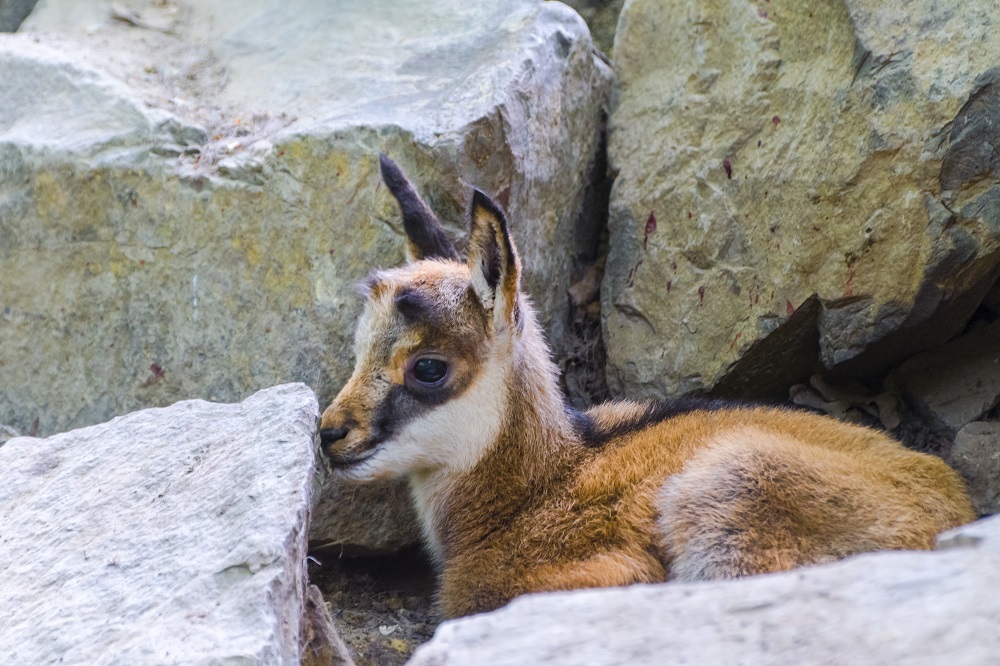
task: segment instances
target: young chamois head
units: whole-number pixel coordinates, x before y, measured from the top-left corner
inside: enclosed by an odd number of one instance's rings
[[[407,241],[407,265],[373,272],[362,286],[366,300],[355,334],[356,365],[352,376],[322,416],[321,441],[338,479],[364,481],[431,472],[442,468],[469,469],[495,439],[501,426],[510,364],[527,319],[531,328],[535,326],[530,307],[519,291],[520,265],[502,210],[482,192],[475,191],[471,204],[468,261],[463,263],[440,223],[395,163],[383,155],[380,162],[383,181],[400,204]]]

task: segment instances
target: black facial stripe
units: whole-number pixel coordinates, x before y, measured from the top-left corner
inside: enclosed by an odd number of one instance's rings
[[[376,409],[372,423],[372,439],[376,444],[389,439],[401,430],[405,425],[455,396],[455,386],[446,386],[439,389],[424,391],[412,390],[403,385],[396,385],[389,390],[385,398]]]
[[[637,432],[677,416],[696,411],[713,411],[737,409],[747,407],[743,403],[720,400],[712,400],[701,398],[681,398],[673,400],[651,404],[633,419],[615,423],[609,427],[602,428],[586,413],[567,408],[567,411],[577,435],[585,446],[592,448],[601,446],[614,439]]]
[[[393,437],[410,422],[451,400],[461,396],[471,384],[473,377],[459,378],[440,388],[423,390],[400,385],[395,385],[389,389],[385,397],[375,410],[372,420],[372,435],[369,446],[374,446]]]

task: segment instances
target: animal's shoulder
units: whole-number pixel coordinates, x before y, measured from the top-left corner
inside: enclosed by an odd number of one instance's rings
[[[586,446],[592,448],[599,447],[611,441],[637,433],[679,416],[703,411],[708,418],[713,413],[730,413],[752,409],[754,405],[732,401],[692,397],[686,397],[664,401],[637,402],[625,401],[604,403],[585,411],[569,410],[570,417],[580,441]]]

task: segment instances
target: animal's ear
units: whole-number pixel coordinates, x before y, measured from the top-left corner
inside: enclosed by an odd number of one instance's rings
[[[414,187],[405,176],[399,166],[384,154],[380,154],[380,168],[383,181],[400,206],[402,214],[404,229],[407,236],[407,259],[412,262],[423,259],[438,258],[459,260],[459,256],[453,244],[435,215],[419,195]]]
[[[516,330],[520,327],[520,314],[518,300],[520,281],[520,261],[508,231],[506,218],[500,207],[481,191],[475,190],[472,202],[469,241],[468,261],[474,289],[487,311],[492,311],[495,330],[499,332],[509,328]]]

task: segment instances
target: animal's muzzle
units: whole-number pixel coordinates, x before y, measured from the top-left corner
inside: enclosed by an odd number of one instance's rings
[[[349,431],[345,428],[328,428],[326,429],[320,430],[320,436],[321,446],[324,452],[328,455],[331,453],[329,447],[346,437]]]

